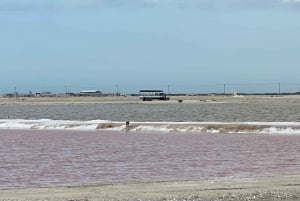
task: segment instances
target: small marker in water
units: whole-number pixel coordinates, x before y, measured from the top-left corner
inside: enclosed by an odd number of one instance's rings
[[[125,131],[129,131],[129,121],[126,121],[126,124]]]

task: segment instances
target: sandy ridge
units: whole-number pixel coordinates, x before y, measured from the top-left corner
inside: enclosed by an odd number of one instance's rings
[[[88,104],[111,103],[125,103],[138,104],[136,103],[145,104],[193,104],[218,103],[226,103],[259,102],[265,102],[280,101],[278,102],[284,101],[285,103],[292,102],[298,102],[300,99],[300,95],[285,95],[279,96],[257,95],[251,95],[234,97],[234,96],[207,96],[171,96],[170,101],[159,101],[155,100],[151,101],[144,101],[140,100],[138,96],[116,96],[94,97],[28,97],[6,98],[0,97],[0,105],[13,104],[35,105],[46,104],[46,105],[53,104]],[[181,103],[177,102],[182,99]]]

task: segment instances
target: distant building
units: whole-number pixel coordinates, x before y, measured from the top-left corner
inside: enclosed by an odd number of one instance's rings
[[[84,90],[79,92],[79,96],[99,96],[103,94],[101,91],[97,90]]]
[[[59,97],[65,97],[76,96],[76,94],[75,93],[67,92],[68,93],[64,92],[60,92],[62,93],[57,93],[56,96]]]
[[[44,92],[38,92],[35,94],[37,98],[38,97],[53,97],[56,95],[51,93],[52,92],[46,91]]]
[[[18,97],[20,95],[18,93],[10,92],[12,93],[7,93],[2,96],[5,97],[10,98],[14,97]]]

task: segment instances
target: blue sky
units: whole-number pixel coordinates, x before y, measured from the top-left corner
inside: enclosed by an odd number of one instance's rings
[[[277,90],[277,83],[282,82],[282,91],[300,91],[300,56],[300,0],[0,0],[0,88],[2,92],[11,91],[15,85],[20,91],[39,91],[43,90],[64,91],[66,85],[70,91],[85,89],[97,89],[107,92],[115,91],[117,84],[120,91],[128,93],[147,88],[159,88],[166,89],[168,85],[175,92],[190,92],[223,91],[223,83],[227,84],[228,90],[251,91]]]

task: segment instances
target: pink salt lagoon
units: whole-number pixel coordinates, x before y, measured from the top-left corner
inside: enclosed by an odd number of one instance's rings
[[[294,135],[235,134],[153,133],[98,131],[19,130],[0,130],[0,188],[30,187],[89,184],[141,181],[164,181],[238,177],[238,178],[262,176],[300,175],[300,135]]]

